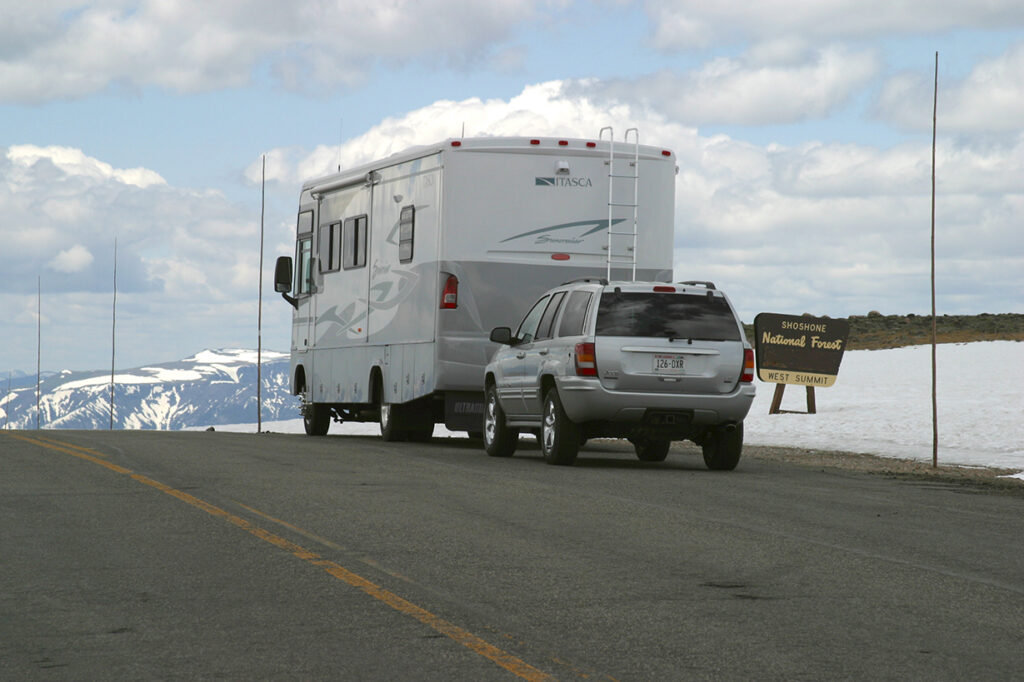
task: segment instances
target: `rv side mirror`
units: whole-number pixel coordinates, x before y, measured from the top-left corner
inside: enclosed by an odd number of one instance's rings
[[[490,334],[490,341],[493,342],[505,345],[512,345],[512,335],[510,327],[495,327]]]
[[[282,293],[290,292],[292,287],[292,257],[282,256],[277,259],[275,269],[275,281],[274,279],[275,292]]]

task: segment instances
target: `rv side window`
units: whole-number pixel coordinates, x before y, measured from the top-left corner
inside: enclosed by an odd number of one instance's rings
[[[552,297],[541,319],[536,336],[537,340],[551,338],[553,322],[559,310],[566,292],[557,292]]]
[[[340,252],[341,222],[320,227],[318,247],[318,254],[319,268],[320,272],[328,272],[337,271],[340,267]]]
[[[558,331],[558,337],[582,335],[587,311],[591,298],[591,292],[578,290],[571,293],[565,305],[565,310]]]
[[[312,286],[312,238],[311,235],[298,240],[297,244],[296,261],[297,266],[295,272],[296,280],[294,289],[297,295],[303,295],[311,293]]]
[[[413,255],[414,227],[415,217],[415,209],[413,205],[402,207],[400,217],[399,242],[399,259],[401,263],[412,261]]]
[[[528,343],[534,340],[541,317],[548,301],[549,297],[546,296],[536,303],[524,319],[516,333],[516,336],[519,343]]]
[[[305,211],[298,214],[297,225],[297,235],[302,235],[306,233],[311,233],[313,230],[313,211]]]
[[[364,267],[366,263],[366,255],[367,247],[366,243],[367,221],[367,215],[346,219],[344,224],[343,239],[343,268],[348,269]]]

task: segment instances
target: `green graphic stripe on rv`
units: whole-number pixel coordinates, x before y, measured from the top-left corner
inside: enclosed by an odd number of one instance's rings
[[[602,220],[590,220],[578,221],[545,227],[523,233],[504,239],[500,243],[511,241],[519,238],[531,236],[547,232],[572,228],[592,226],[591,229],[582,232],[578,237],[584,237],[594,233],[608,228],[608,219]],[[623,217],[617,219],[613,219],[611,224],[615,225],[624,221]]]

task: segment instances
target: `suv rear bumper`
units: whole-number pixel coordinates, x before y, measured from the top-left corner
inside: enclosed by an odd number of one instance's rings
[[[574,422],[604,421],[619,423],[640,423],[649,410],[684,411],[692,413],[692,426],[700,426],[742,421],[748,413],[756,391],[754,384],[740,384],[736,390],[725,395],[622,392],[607,389],[596,379],[571,376],[555,378],[559,397],[567,416]]]

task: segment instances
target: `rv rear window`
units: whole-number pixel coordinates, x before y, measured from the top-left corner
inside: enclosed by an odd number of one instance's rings
[[[320,227],[319,241],[318,246],[318,256],[320,272],[331,272],[340,269],[340,253],[341,229],[342,225],[340,222]]]
[[[364,267],[366,263],[366,247],[367,215],[346,219],[344,225],[343,240],[343,268],[348,269]]]
[[[399,261],[404,263],[413,260],[414,225],[415,219],[415,207],[411,205],[402,208],[400,215],[399,244]]]

